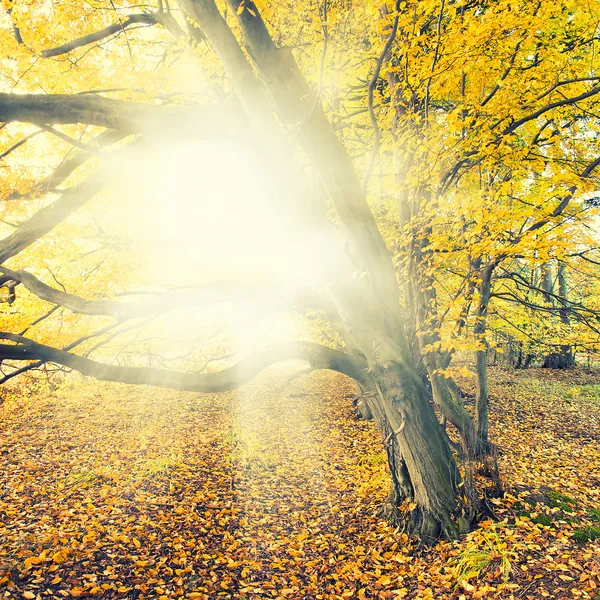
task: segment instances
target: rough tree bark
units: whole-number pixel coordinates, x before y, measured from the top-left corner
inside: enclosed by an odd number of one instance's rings
[[[427,275],[428,241],[421,230],[418,235],[413,235],[406,251],[408,256],[406,271],[403,275],[403,291],[407,314],[405,327],[413,344],[412,352],[415,358],[422,357],[424,372],[434,402],[441,414],[456,427],[461,437],[463,454],[466,458],[474,454],[475,427],[473,418],[465,408],[461,391],[452,378],[440,376],[439,371],[447,368],[452,358],[452,354],[432,349],[440,339],[436,332],[440,324],[434,317],[437,301],[433,279]],[[407,88],[394,69],[388,69],[385,74],[395,112],[392,131],[394,142],[394,177],[396,189],[396,205],[399,224],[402,231],[411,228],[411,221],[431,199],[431,195],[422,189],[412,196],[406,184],[408,174],[415,166],[415,155],[412,147],[399,149],[398,139],[416,139],[423,134],[416,122],[423,122],[423,117],[406,122],[402,118],[408,113],[419,113],[424,107],[415,96],[414,91]],[[399,35],[395,21],[383,33],[382,37],[390,40],[392,36]],[[384,53],[380,57],[380,63],[392,61],[391,44],[385,44]],[[380,17],[385,18],[390,14],[386,3],[379,8]],[[379,73],[375,73],[371,83],[375,83]],[[371,118],[376,123],[376,117],[372,111]]]

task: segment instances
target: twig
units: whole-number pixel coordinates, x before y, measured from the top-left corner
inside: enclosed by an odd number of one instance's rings
[[[400,0],[396,0],[395,7],[395,15],[391,31],[387,39],[383,49],[376,62],[375,69],[368,88],[368,105],[370,118],[374,131],[374,141],[371,154],[363,182],[363,193],[366,194],[368,186],[379,150],[381,141],[381,132],[374,109],[373,96],[374,92],[380,73],[383,62],[388,56],[392,44],[395,39],[397,32],[399,20]]]

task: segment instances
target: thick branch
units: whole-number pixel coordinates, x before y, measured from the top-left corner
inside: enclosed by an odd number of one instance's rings
[[[364,385],[370,386],[370,379],[366,371],[367,365],[365,359],[309,342],[295,342],[282,346],[273,346],[257,350],[233,366],[218,372],[198,374],[141,367],[125,367],[106,364],[47,346],[13,334],[1,333],[0,338],[16,342],[16,345],[0,344],[0,360],[42,360],[59,364],[73,369],[83,374],[101,380],[135,384],[153,385],[158,387],[197,392],[221,392],[235,389],[253,378],[271,364],[284,360],[300,359],[306,361],[315,369],[329,369],[337,371],[355,379]]]
[[[164,106],[123,101],[90,94],[14,94],[0,93],[0,122],[25,122],[42,126],[50,124],[75,124],[79,123],[115,129],[127,133],[141,133],[161,127],[168,129],[176,128],[191,135],[222,136],[231,128],[225,126],[234,117],[220,108],[204,105],[199,105],[180,107]]]
[[[302,74],[291,51],[276,46],[255,3],[250,0],[226,0],[234,12],[243,34],[246,48],[253,60],[281,121],[296,132],[298,141],[317,169],[343,229],[348,236],[352,256],[361,269],[368,274],[380,300],[396,310],[398,294],[396,276],[389,253],[372,214],[350,158],[327,118],[318,99]]]
[[[150,26],[157,24],[157,21],[152,14],[142,13],[140,14],[133,14],[128,16],[122,21],[104,28],[98,31],[76,39],[57,47],[51,49],[43,50],[40,54],[45,58],[53,57],[65,54],[77,48],[85,46],[99,41],[125,30],[130,26],[134,24],[144,24]]]
[[[89,200],[109,183],[109,178],[105,170],[101,169],[96,173],[83,182],[70,188],[62,193],[61,197],[52,204],[41,209],[19,227],[11,234],[0,241],[0,263],[4,262],[11,257],[17,254],[30,245],[57,225]]]
[[[273,291],[253,287],[249,288],[240,284],[214,283],[200,287],[171,293],[161,294],[135,302],[122,302],[106,299],[89,300],[78,296],[52,287],[25,271],[13,271],[0,265],[0,272],[12,281],[18,282],[39,298],[50,303],[67,308],[73,312],[80,314],[100,316],[110,316],[120,319],[128,319],[142,317],[152,314],[164,313],[173,310],[195,306],[209,305],[216,302],[234,302],[242,298],[246,301],[252,298],[252,293],[262,292],[272,297]]]

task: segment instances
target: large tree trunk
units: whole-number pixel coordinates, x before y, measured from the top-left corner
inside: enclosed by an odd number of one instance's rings
[[[372,412],[382,431],[392,478],[392,489],[383,513],[396,523],[400,517],[398,508],[405,500],[415,504],[408,521],[408,529],[411,534],[417,535],[424,541],[431,541],[441,536],[449,538],[455,537],[458,532],[456,517],[458,511],[457,490],[461,479],[451,452],[419,378],[405,365],[393,363],[376,368],[371,374],[377,392],[371,399]]]
[[[414,326],[418,333],[418,343],[425,363],[433,401],[442,415],[455,426],[460,434],[464,456],[468,459],[475,455],[475,426],[473,418],[465,408],[461,392],[457,384],[449,377],[440,375],[439,371],[448,368],[452,357],[451,353],[432,349],[441,341],[439,330],[441,325],[435,313],[437,305],[437,296],[433,279],[428,274],[427,256],[429,243],[427,238],[417,240],[415,233],[409,265],[409,274],[408,278],[411,282],[411,295],[415,303],[414,317],[416,322]]]
[[[555,369],[569,369],[575,367],[575,356],[572,350],[572,347],[568,345],[561,345],[558,351],[552,352],[545,356],[542,368]]]

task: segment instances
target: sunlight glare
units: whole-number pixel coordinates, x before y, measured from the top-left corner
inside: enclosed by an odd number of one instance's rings
[[[307,289],[321,288],[342,266],[346,258],[332,228],[326,232],[310,229],[310,219],[302,219],[302,209],[291,205],[279,165],[263,165],[246,143],[188,141],[172,145],[151,148],[122,166],[127,172],[120,177],[123,197],[128,199],[118,207],[117,228],[129,240],[139,268],[140,283],[170,287],[199,286],[216,282],[240,284],[240,305],[225,307],[221,313],[225,321],[235,323],[236,337],[245,344],[265,336],[278,339],[294,337],[298,321],[284,316],[283,312],[290,309],[293,299]],[[186,311],[185,321],[180,324],[183,330],[191,328],[190,320],[206,318],[200,311]],[[279,313],[265,324],[263,317],[270,312]]]

